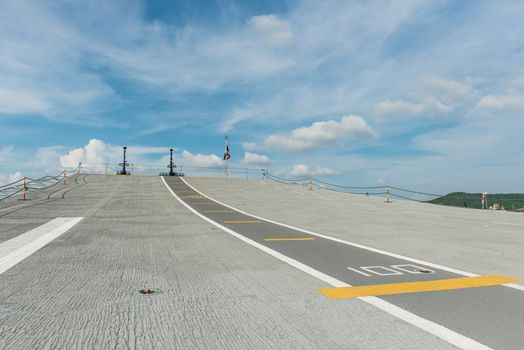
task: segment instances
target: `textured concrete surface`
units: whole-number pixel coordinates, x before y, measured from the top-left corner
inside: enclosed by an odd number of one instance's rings
[[[159,177],[116,176],[106,177],[89,175],[86,182],[62,198],[24,207],[4,208],[0,215],[0,236],[5,240],[59,216],[85,216],[84,220],[62,236],[0,276],[0,349],[9,349],[337,349],[447,349],[452,347],[443,341],[357,300],[347,300],[337,304],[316,291],[326,285],[221,231],[192,214],[167,192]],[[141,288],[159,288],[163,293],[149,296],[137,293]]]
[[[486,211],[398,201],[388,204],[379,198],[339,193],[323,190],[310,191],[303,186],[282,184],[271,181],[196,177],[185,177],[187,181],[206,194],[219,200],[253,214],[319,233],[384,250],[479,274],[501,274],[524,280],[524,255],[522,251],[524,244],[524,214],[518,213],[494,211]]]
[[[21,195],[10,198],[0,202],[0,242],[5,241],[60,216],[84,216],[110,198],[116,191],[123,190],[123,184],[115,183],[116,176],[105,176],[80,174],[69,179],[67,186],[61,182],[46,190],[33,191],[26,194],[29,201],[20,201]]]

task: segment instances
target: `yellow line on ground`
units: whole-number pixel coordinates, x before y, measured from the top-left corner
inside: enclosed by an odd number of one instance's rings
[[[428,281],[387,284],[349,287],[331,288],[321,289],[320,292],[329,298],[333,299],[337,299],[368,296],[372,296],[389,295],[411,293],[437,291],[480,287],[500,285],[508,283],[523,282],[520,280],[500,275],[491,275],[487,276],[470,277]]]
[[[224,221],[224,223],[259,223],[262,221],[258,220],[232,220],[228,221]]]
[[[208,213],[232,213],[235,211],[229,210],[208,210],[204,212]]]
[[[316,240],[316,238],[310,237],[306,237],[302,238],[269,238],[263,240],[265,241],[307,241]]]

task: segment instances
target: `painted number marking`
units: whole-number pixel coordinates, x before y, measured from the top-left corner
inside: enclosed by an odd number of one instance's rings
[[[365,267],[361,267],[361,269],[375,274],[381,276],[399,275],[403,275],[403,273],[392,269],[387,267],[379,266],[363,266]]]
[[[384,266],[363,266],[358,268],[347,267],[347,269],[364,276],[368,277],[372,277],[373,275],[380,276],[394,276],[408,274],[434,274],[435,271],[428,269],[424,267],[418,266],[411,264],[396,264],[398,265]]]

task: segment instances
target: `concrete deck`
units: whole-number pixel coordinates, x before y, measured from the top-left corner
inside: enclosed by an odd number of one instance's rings
[[[334,302],[318,292],[325,284],[216,228],[190,212],[168,192],[159,177],[90,175],[64,196],[56,194],[47,199],[53,188],[30,203],[10,202],[0,209],[0,244],[57,217],[82,216],[84,220],[42,249],[0,275],[0,348],[101,349],[224,349],[267,348],[283,349],[450,349],[455,347],[440,339],[356,299]],[[350,240],[482,274],[497,273],[519,278],[524,277],[522,259],[517,253],[523,242],[521,235],[524,217],[504,213],[458,212],[453,208],[427,207],[397,203],[387,206],[377,199],[319,192],[309,193],[303,188],[259,181],[189,178],[189,182],[208,194],[245,210],[276,220]],[[148,287],[162,289],[159,295],[140,295],[137,290]]]

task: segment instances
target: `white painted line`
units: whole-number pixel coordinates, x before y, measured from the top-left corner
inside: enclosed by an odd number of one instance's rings
[[[349,267],[346,268],[357,273],[363,275],[367,277],[371,277],[372,276],[368,274],[353,268]]]
[[[520,290],[524,291],[524,285],[514,283],[510,283],[508,284],[504,284],[504,286]]]
[[[403,275],[403,273],[383,266],[364,266],[360,268],[371,273],[381,276],[401,275]],[[389,271],[384,273],[379,272],[379,270],[382,270]]]
[[[359,297],[359,299],[384,311],[406,322],[430,333],[462,349],[477,349],[481,350],[490,348],[474,340],[445,327],[416,315],[379,298],[375,297]],[[314,277],[327,283],[334,287],[350,287],[351,285],[330,276],[321,272],[250,239],[234,231],[223,226],[201,214],[191,207],[177,196],[168,185],[162,176],[162,181],[166,187],[177,200],[189,210],[204,220],[237,238],[261,250],[286,263]],[[251,215],[220,202],[216,202],[246,215]],[[290,228],[295,228],[260,218],[260,219]],[[202,193],[182,179],[189,187],[202,194]],[[307,233],[303,230],[298,230]]]
[[[64,218],[56,218],[36,228],[0,244],[0,274],[1,274],[31,255],[70,229],[83,219],[83,217],[68,217]]]
[[[395,268],[401,271],[407,272],[413,274],[432,274],[436,273],[432,270],[418,266],[410,264],[401,264],[397,265],[391,265],[392,268]],[[420,270],[426,271],[428,272],[423,272]]]

